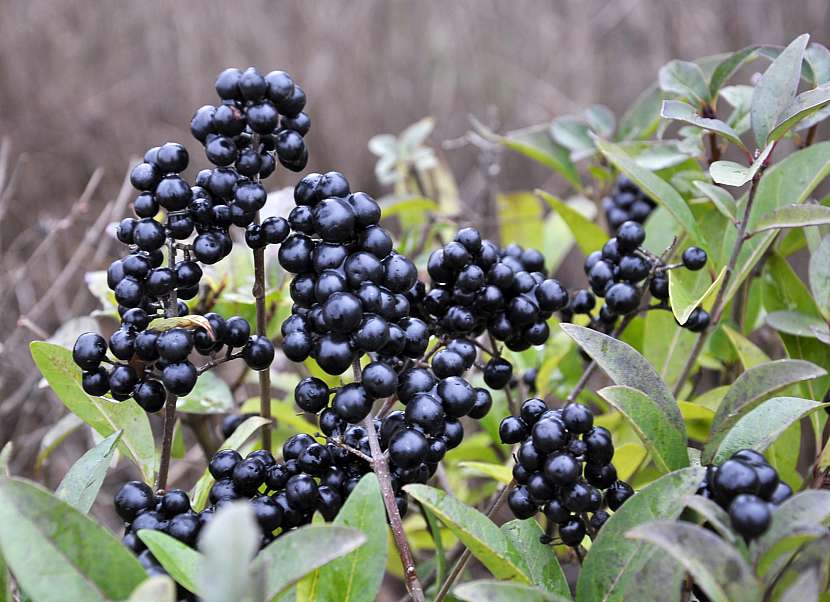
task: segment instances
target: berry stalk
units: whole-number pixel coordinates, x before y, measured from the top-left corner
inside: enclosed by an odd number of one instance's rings
[[[160,491],[166,489],[170,462],[172,451],[172,444],[175,424],[177,397],[168,391],[166,396],[163,420],[163,433],[161,455],[156,489]],[[165,318],[178,317],[177,298],[176,289],[174,287],[164,300]],[[168,240],[168,265],[171,270],[175,270],[176,262],[176,249],[174,240],[171,236]]]
[[[729,260],[726,267],[723,280],[714,301],[709,324],[700,334],[676,383],[673,393],[677,397],[691,372],[711,333],[720,320],[728,302],[726,294],[733,276],[739,255],[746,240],[748,222],[753,207],[758,185],[767,165],[763,163],[760,167],[751,181],[747,202],[741,219],[738,225],[738,231]]]
[[[388,464],[381,448],[375,428],[371,412],[363,421],[363,426],[367,433],[372,460],[372,467],[378,479],[396,547],[403,565],[406,586],[411,598],[417,602],[423,602],[425,599],[422,586],[416,572],[413,555],[404,531],[401,518],[392,485]],[[352,365],[356,383],[361,380],[361,370],[358,359]]]
[[[266,279],[264,258],[265,247],[253,250],[254,262],[254,279],[253,294],[255,298],[256,312],[256,326],[258,335],[267,338],[266,330],[267,326],[267,311],[265,301]],[[262,449],[270,450],[272,445],[271,436],[271,419],[270,396],[271,390],[270,369],[259,370],[260,402],[260,415],[270,422],[262,427]],[[259,223],[259,212],[254,223]]]

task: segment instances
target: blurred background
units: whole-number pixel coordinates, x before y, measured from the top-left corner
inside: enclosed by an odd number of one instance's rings
[[[469,131],[471,114],[500,132],[540,123],[600,102],[619,115],[656,76],[658,68],[672,58],[690,59],[759,43],[784,44],[804,31],[825,44],[830,4],[825,0],[524,0],[388,1],[370,0],[202,2],[180,0],[132,2],[56,2],[48,0],[0,0],[0,415],[0,444],[15,438],[14,472],[29,474],[45,431],[65,412],[56,398],[38,389],[39,376],[29,357],[28,341],[51,336],[62,322],[93,309],[95,301],[82,282],[85,271],[105,268],[118,251],[118,243],[102,233],[105,225],[126,215],[132,194],[122,187],[130,162],[151,146],[172,140],[188,144],[197,169],[207,162],[189,132],[190,117],[199,105],[218,102],[212,86],[219,71],[227,66],[287,69],[306,90],[311,121],[309,170],[343,171],[355,187],[379,196],[387,191],[374,176],[375,157],[366,148],[371,136],[397,132],[427,115],[436,118],[430,142],[453,169],[468,216],[488,214],[486,186],[509,190],[561,185],[544,170],[519,157],[505,156],[498,175],[488,180],[481,174],[479,149],[452,142]],[[87,445],[82,438],[61,457],[50,458],[44,479],[51,485]],[[280,170],[269,180],[274,187],[292,185],[299,176]]]

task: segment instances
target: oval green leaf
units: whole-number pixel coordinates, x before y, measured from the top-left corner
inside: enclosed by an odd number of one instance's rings
[[[138,536],[168,573],[173,577],[175,581],[191,592],[197,593],[197,583],[200,567],[204,559],[202,554],[170,536],[160,531],[140,530]]]
[[[721,136],[734,144],[739,148],[746,149],[737,132],[727,124],[719,119],[705,118],[699,115],[694,107],[684,102],[675,100],[664,100],[661,110],[661,116],[666,119],[676,120],[705,130]]]
[[[705,472],[702,467],[689,467],[660,477],[627,501],[605,524],[594,541],[582,567],[577,584],[577,599],[595,602],[622,601],[629,585],[638,578],[638,572],[654,558],[656,550],[642,542],[625,539],[624,534],[637,526],[655,520],[675,520],[683,511],[683,499],[696,491]]]
[[[270,600],[310,573],[332,561],[348,554],[366,543],[367,537],[358,529],[336,525],[309,525],[283,535],[260,552],[252,565],[254,572],[264,576],[265,599]]]
[[[785,205],[760,218],[755,225],[752,234],[767,230],[773,230],[830,224],[830,207],[810,204],[803,204],[799,205]]]
[[[146,578],[146,574],[136,558],[105,528],[34,483],[17,479],[1,478],[0,483],[0,550],[21,589],[40,602],[64,602],[68,600],[101,601],[126,599],[137,586]]]
[[[646,359],[633,348],[624,342],[594,330],[572,324],[562,324],[561,328],[570,337],[601,367],[616,384],[631,387],[642,392],[656,402],[670,422],[679,430],[685,433],[685,428],[682,416],[674,398],[666,385]]]
[[[476,509],[466,505],[452,496],[440,490],[425,485],[413,484],[404,488],[411,496],[431,510],[464,544],[470,551],[496,578],[506,580],[515,580],[525,583],[531,583],[525,563],[517,554],[515,549],[501,530],[488,518]]]
[[[658,468],[665,473],[690,465],[686,449],[687,441],[685,428],[680,429],[659,404],[641,391],[627,386],[611,386],[598,391],[599,395],[626,417],[650,453]]]
[[[753,561],[757,563],[759,559],[782,539],[797,531],[802,527],[825,527],[830,521],[830,491],[822,490],[805,490],[784,501],[773,514],[773,520],[769,529],[754,542],[750,550]]]
[[[806,91],[798,95],[782,112],[779,117],[775,127],[769,134],[769,140],[774,141],[779,139],[783,136],[798,123],[814,114],[826,106],[830,101],[830,85],[824,84],[814,89]]]
[[[817,305],[825,318],[830,317],[830,236],[825,236],[819,245],[811,255],[809,265],[809,279],[810,287]]]
[[[528,574],[533,584],[547,592],[563,596],[570,596],[570,590],[565,576],[552,546],[542,544],[539,538],[545,534],[535,520],[513,520],[501,526],[501,530],[512,544],[514,549],[527,565]]]
[[[757,365],[743,372],[734,382],[720,404],[713,420],[712,430],[703,450],[702,459],[703,463],[709,463],[726,434],[740,419],[754,408],[767,396],[785,387],[826,375],[826,371],[813,363],[801,360],[782,359]]]
[[[741,556],[737,549],[711,532],[691,523],[668,521],[657,521],[641,525],[627,532],[626,537],[658,546],[686,568],[697,584],[713,602],[756,602],[760,599],[761,587],[748,563]]]
[[[813,316],[794,311],[784,311],[769,312],[766,317],[766,323],[771,327],[780,332],[792,335],[826,340],[830,335],[830,328],[821,320]]]
[[[715,451],[711,456],[714,463],[719,464],[741,449],[749,448],[762,453],[792,424],[809,415],[813,412],[830,404],[823,404],[810,400],[792,397],[777,397],[768,400],[740,418],[722,438]]]
[[[304,595],[300,596],[298,587],[298,600],[339,600],[343,602],[373,602],[380,589],[387,562],[387,527],[385,510],[377,478],[373,473],[368,473],[358,483],[339,512],[333,524],[358,529],[366,536],[366,543],[343,557],[335,559],[304,579],[302,584],[308,586]]]
[[[786,47],[769,66],[756,86],[753,95],[751,109],[751,123],[758,148],[765,146],[780,116],[795,98],[801,74],[801,67],[804,54],[810,35],[804,34],[797,38]]]
[[[567,225],[581,251],[586,255],[601,248],[608,237],[604,230],[594,221],[590,219],[572,206],[547,192],[538,189],[534,192],[549,205],[562,219]]]
[[[455,597],[466,602],[560,602],[571,601],[570,597],[556,595],[531,586],[494,580],[479,580],[461,584],[454,588],[452,592]]]
[[[662,90],[692,100],[698,105],[704,105],[709,99],[709,89],[702,69],[697,63],[679,60],[673,60],[661,67],[658,74],[658,80]]]
[[[69,470],[65,475],[56,490],[55,495],[84,514],[88,513],[95,500],[104,480],[122,431],[117,431],[86,452]]]
[[[184,413],[205,414],[227,413],[233,407],[234,401],[230,388],[227,383],[212,372],[208,371],[200,375],[194,388],[189,395],[177,399],[177,410]]]
[[[131,399],[121,402],[116,402],[100,397],[88,396],[81,387],[81,370],[74,364],[70,350],[61,346],[35,340],[30,346],[33,360],[54,392],[67,408],[104,437],[108,436],[119,430],[123,431],[118,447],[139,467],[146,482],[150,483],[154,481],[157,463],[154,440],[147,413]]]

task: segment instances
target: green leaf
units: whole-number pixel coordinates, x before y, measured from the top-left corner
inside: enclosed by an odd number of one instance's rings
[[[714,103],[721,88],[743,64],[754,59],[757,55],[758,46],[752,45],[737,51],[731,54],[716,66],[712,72],[709,84],[710,102]]]
[[[783,228],[796,228],[830,224],[830,207],[810,204],[803,204],[799,205],[785,205],[762,217],[757,221],[751,234],[767,230],[775,230]]]
[[[220,446],[219,450],[229,449],[238,450],[256,431],[269,422],[267,419],[258,416],[254,416],[247,419],[241,424],[237,428],[231,436]],[[210,490],[215,481],[209,471],[205,471],[195,485],[190,496],[194,510],[199,511],[203,509],[207,503]]]
[[[16,479],[0,478],[0,550],[21,589],[38,602],[64,602],[68,600],[100,601],[125,599],[146,578],[146,574],[136,558],[105,528],[34,483]]]
[[[624,385],[641,391],[658,405],[671,424],[681,432],[685,432],[685,426],[676,402],[665,383],[659,377],[652,366],[634,349],[626,343],[594,330],[572,324],[562,324],[561,328],[569,336],[600,366],[617,385]]]
[[[748,370],[756,366],[765,362],[769,362],[770,358],[764,352],[748,339],[733,329],[726,325],[722,325],[722,330],[729,339],[739,358],[743,366],[744,370]]]
[[[598,391],[599,395],[624,415],[634,428],[637,434],[651,454],[658,468],[663,472],[667,472],[688,466],[687,441],[685,426],[681,429],[664,410],[661,406],[641,391],[627,386],[611,386]]]
[[[769,135],[769,139],[773,141],[777,140],[783,137],[786,133],[800,122],[808,118],[825,107],[830,103],[830,85],[824,84],[814,89],[806,91],[798,95],[792,103],[784,109],[774,129]]]
[[[170,577],[163,575],[157,575],[147,579],[138,586],[132,593],[128,602],[176,602],[177,598],[176,593],[176,584]]]
[[[657,128],[660,120],[659,114],[662,101],[665,97],[664,93],[655,82],[638,97],[621,118],[617,136],[617,140],[638,140],[645,139],[651,136]]]
[[[104,480],[122,431],[117,431],[86,452],[69,470],[65,475],[56,490],[55,495],[81,512],[87,514],[92,506]]]
[[[709,88],[702,70],[696,63],[678,60],[674,60],[661,67],[658,76],[659,83],[662,90],[692,100],[698,105],[704,105],[709,99]]]
[[[664,311],[649,311],[645,319],[645,331],[643,339],[643,354],[650,363],[657,369],[660,376],[667,384],[673,384],[679,376],[695,342],[697,335],[685,329],[678,328],[672,313]]]
[[[697,584],[713,602],[757,602],[762,594],[759,582],[755,579],[752,569],[734,547],[725,542],[718,536],[694,524],[683,522],[658,521],[641,525],[627,532],[625,536],[658,546],[683,565],[692,576]]]
[[[511,542],[514,548],[525,560],[532,583],[547,592],[563,596],[570,596],[569,586],[552,546],[540,543],[540,538],[544,533],[535,520],[512,520],[501,526],[501,530]]]
[[[595,148],[593,141],[590,134],[588,125],[583,121],[573,117],[566,116],[555,119],[551,126],[551,135],[556,142],[571,151],[571,159],[576,161],[594,154]]]
[[[702,460],[705,464],[710,462],[724,437],[739,420],[754,408],[767,396],[788,386],[826,375],[826,371],[820,367],[807,361],[783,359],[760,364],[747,370],[736,379],[719,406],[713,422],[712,431],[704,447]]]
[[[197,582],[200,567],[204,561],[203,555],[181,542],[162,532],[143,529],[138,532],[138,536],[168,573],[180,584],[191,592],[197,593]]]
[[[458,464],[459,467],[477,474],[488,476],[504,484],[509,484],[512,480],[512,468],[503,464],[498,464],[485,462],[469,461],[463,461]]]
[[[466,602],[562,602],[571,600],[570,596],[561,596],[552,594],[531,586],[495,580],[477,580],[458,585],[452,591],[453,597]]]
[[[818,306],[825,318],[830,318],[830,236],[826,236],[822,240],[819,246],[811,255],[809,265],[809,281],[811,290]]]
[[[792,397],[777,397],[766,401],[751,411],[742,416],[728,432],[723,436],[715,452],[711,453],[714,464],[719,464],[729,458],[732,454],[741,449],[748,448],[763,452],[792,424],[811,414],[811,413],[828,405],[809,400]]]
[[[721,538],[733,545],[738,544],[738,537],[731,527],[731,520],[728,513],[716,503],[709,499],[699,495],[689,495],[684,502],[685,506],[695,512],[703,518],[708,526],[710,526],[719,534]]]
[[[733,221],[736,219],[737,211],[735,200],[730,193],[723,188],[709,183],[702,180],[696,180],[694,184],[706,197],[710,199],[715,206],[724,216]]]
[[[775,311],[766,315],[766,323],[771,327],[780,332],[804,337],[817,338],[825,342],[830,338],[830,329],[827,324],[818,318],[794,311]]]
[[[177,399],[177,410],[184,413],[203,414],[227,413],[233,408],[234,402],[230,387],[213,372],[209,371],[200,375],[195,386],[189,395]]]
[[[358,601],[372,602],[376,597],[380,589],[387,562],[387,527],[385,510],[377,478],[373,473],[368,473],[360,481],[348,498],[336,517],[334,524],[357,529],[365,535],[366,543],[348,554],[331,562],[306,578],[303,583],[313,580],[316,584],[315,591],[306,599],[339,600],[343,602]]]
[[[814,42],[809,44],[805,52],[805,58],[812,70],[814,77],[813,83],[819,85],[830,81],[830,51],[824,45]]]
[[[545,201],[563,220],[567,225],[581,251],[586,255],[596,250],[601,249],[608,237],[604,230],[594,220],[590,219],[578,210],[553,195],[541,190],[536,190],[535,194]]]
[[[607,601],[621,601],[629,585],[638,579],[639,571],[662,555],[642,542],[625,539],[624,535],[636,526],[655,520],[674,520],[682,513],[684,498],[696,491],[705,472],[702,467],[689,467],[660,477],[627,501],[605,524],[594,541],[582,567],[576,587],[577,599],[594,602]]]
[[[310,573],[332,561],[342,557],[364,545],[367,541],[366,537],[359,529],[336,525],[309,525],[282,535],[260,552],[253,564],[254,572],[264,576],[265,600],[271,600]]]
[[[707,270],[694,271],[682,269],[669,271],[669,290],[672,312],[680,324],[685,324],[692,312],[698,307],[704,305],[704,301],[714,297],[725,276],[725,266],[720,272],[717,278],[712,282]]]
[[[259,549],[261,538],[261,532],[257,524],[252,506],[247,501],[235,501],[219,510],[201,533],[198,542],[199,550],[203,555],[198,572],[196,586],[204,602],[226,602],[230,600],[243,600],[251,593],[254,583],[260,580],[254,580],[251,562]],[[265,599],[270,600],[273,595]]]
[[[727,124],[719,119],[707,118],[698,115],[694,107],[684,102],[675,100],[664,100],[661,110],[661,116],[666,119],[677,120],[695,126],[722,136],[740,148],[745,150],[745,146],[736,132]]]
[[[818,600],[822,597],[826,597],[826,590],[828,578],[828,558],[830,558],[830,535],[826,535],[813,541],[806,543],[775,585],[773,589],[773,593],[781,591],[781,596],[774,599],[785,600]]]
[[[757,539],[753,543],[750,549],[752,560],[756,563],[783,538],[803,527],[825,527],[830,519],[830,491],[824,490],[813,490],[809,489],[798,493],[783,502],[773,513],[773,520],[769,529]]]
[[[503,136],[496,134],[477,120],[473,119],[473,126],[482,137],[492,141],[497,142],[514,151],[524,155],[542,164],[563,176],[577,191],[582,189],[581,179],[578,171],[571,160],[567,149],[555,143],[551,136],[547,125],[535,126],[510,132]]]
[[[617,146],[609,142],[599,139],[597,143],[598,148],[610,162],[639,186],[645,194],[666,208],[683,228],[690,234],[693,239],[701,244],[706,244],[697,222],[685,201],[673,187],[651,171],[642,167],[633,159]]]
[[[425,485],[413,484],[404,488],[410,495],[432,511],[464,544],[470,551],[497,579],[514,580],[530,584],[531,580],[526,571],[526,566],[502,531],[488,518],[477,510],[464,504],[452,496],[440,490]]]
[[[399,197],[382,199],[380,203],[382,214],[384,219],[399,214],[414,211],[422,211],[424,212],[437,211],[439,207],[437,202],[429,198],[409,196],[410,197]]]
[[[139,467],[146,482],[150,483],[154,481],[157,462],[153,437],[147,413],[132,400],[116,402],[99,397],[88,396],[81,387],[81,370],[74,364],[70,350],[58,345],[36,341],[29,345],[34,361],[56,395],[69,409],[102,436],[106,437],[119,430],[123,431],[118,448]]]
[[[736,162],[723,160],[712,163],[709,169],[710,175],[715,183],[725,185],[736,187],[740,187],[750,182],[755,176],[760,168],[767,160],[775,144],[769,143],[749,167]]]
[[[751,119],[752,127],[758,147],[763,147],[769,142],[770,135],[781,116],[794,99],[797,91],[801,73],[801,66],[804,54],[809,38],[809,34],[803,34],[790,43],[770,65],[765,72],[758,83],[753,94],[751,113]]]
[[[599,137],[609,138],[613,135],[616,125],[616,120],[613,112],[608,107],[601,105],[590,105],[584,112],[584,116],[590,127]]]
[[[513,241],[520,240],[525,241],[525,244],[533,248],[540,248],[543,243],[543,207],[539,200],[532,192],[514,192],[506,194],[498,194],[496,199],[498,210],[501,241],[505,246]]]

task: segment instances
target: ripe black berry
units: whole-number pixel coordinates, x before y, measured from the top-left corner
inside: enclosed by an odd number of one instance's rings
[[[138,481],[130,481],[122,486],[116,495],[114,501],[116,510],[121,518],[125,521],[130,522],[140,513],[155,507],[156,501],[152,489],[147,485]]]
[[[705,265],[708,258],[706,253],[702,248],[692,246],[686,249],[682,255],[682,261],[684,266],[688,269],[694,271],[702,269]]]

